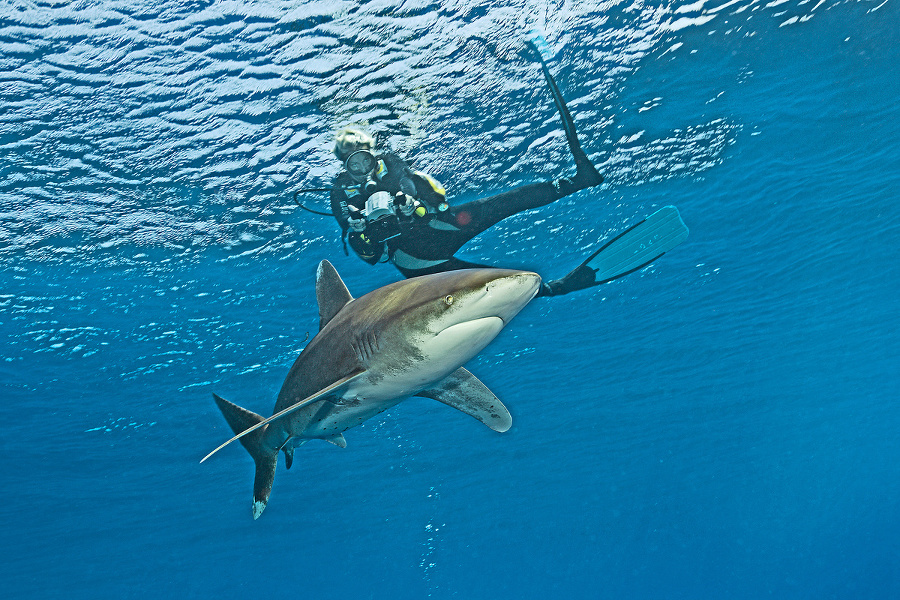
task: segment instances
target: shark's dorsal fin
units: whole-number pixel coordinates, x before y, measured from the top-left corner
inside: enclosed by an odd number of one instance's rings
[[[316,283],[316,294],[319,307],[320,323],[320,330],[348,303],[354,299],[350,293],[332,264],[328,260],[324,260],[318,265]]]
[[[448,377],[440,382],[433,388],[418,392],[416,395],[433,399],[453,407],[477,419],[495,431],[504,432],[510,428],[512,423],[511,415],[499,399],[479,380],[464,368],[459,368]]]

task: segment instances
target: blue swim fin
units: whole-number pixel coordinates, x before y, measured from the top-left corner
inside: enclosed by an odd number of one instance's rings
[[[594,253],[577,268],[563,278],[547,284],[552,295],[563,294],[608,282],[644,268],[687,239],[689,231],[675,206],[665,206],[613,238]]]
[[[535,52],[547,84],[562,122],[568,145],[575,161],[577,171],[573,181],[576,189],[582,189],[599,185],[603,182],[603,176],[599,173],[582,148],[578,138],[574,120],[567,106],[563,96],[549,69],[548,63],[552,57],[552,51],[541,33],[535,30],[530,32],[525,40]]]
[[[687,239],[689,231],[675,206],[667,206],[660,209],[615,237],[592,255],[583,264],[595,271],[595,283],[600,284],[613,280],[645,267]]]

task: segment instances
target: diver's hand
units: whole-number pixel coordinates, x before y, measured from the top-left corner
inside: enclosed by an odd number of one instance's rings
[[[402,192],[398,192],[395,197],[395,202],[401,214],[408,217],[412,215],[418,204],[415,199]]]
[[[357,232],[363,232],[366,228],[366,222],[365,218],[358,218],[348,217],[348,225],[350,229]]]

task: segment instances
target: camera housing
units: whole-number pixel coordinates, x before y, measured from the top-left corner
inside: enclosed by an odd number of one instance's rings
[[[394,198],[387,191],[379,191],[372,194],[367,198],[363,211],[364,216],[367,222],[366,231],[368,237],[377,243],[380,243],[400,235],[400,222],[396,210]]]

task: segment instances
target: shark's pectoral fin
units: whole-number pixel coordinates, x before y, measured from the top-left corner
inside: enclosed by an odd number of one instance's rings
[[[460,368],[431,389],[420,391],[416,395],[436,400],[453,407],[477,419],[495,431],[500,432],[505,432],[511,427],[512,421],[511,415],[499,399],[479,380],[464,368]]]

